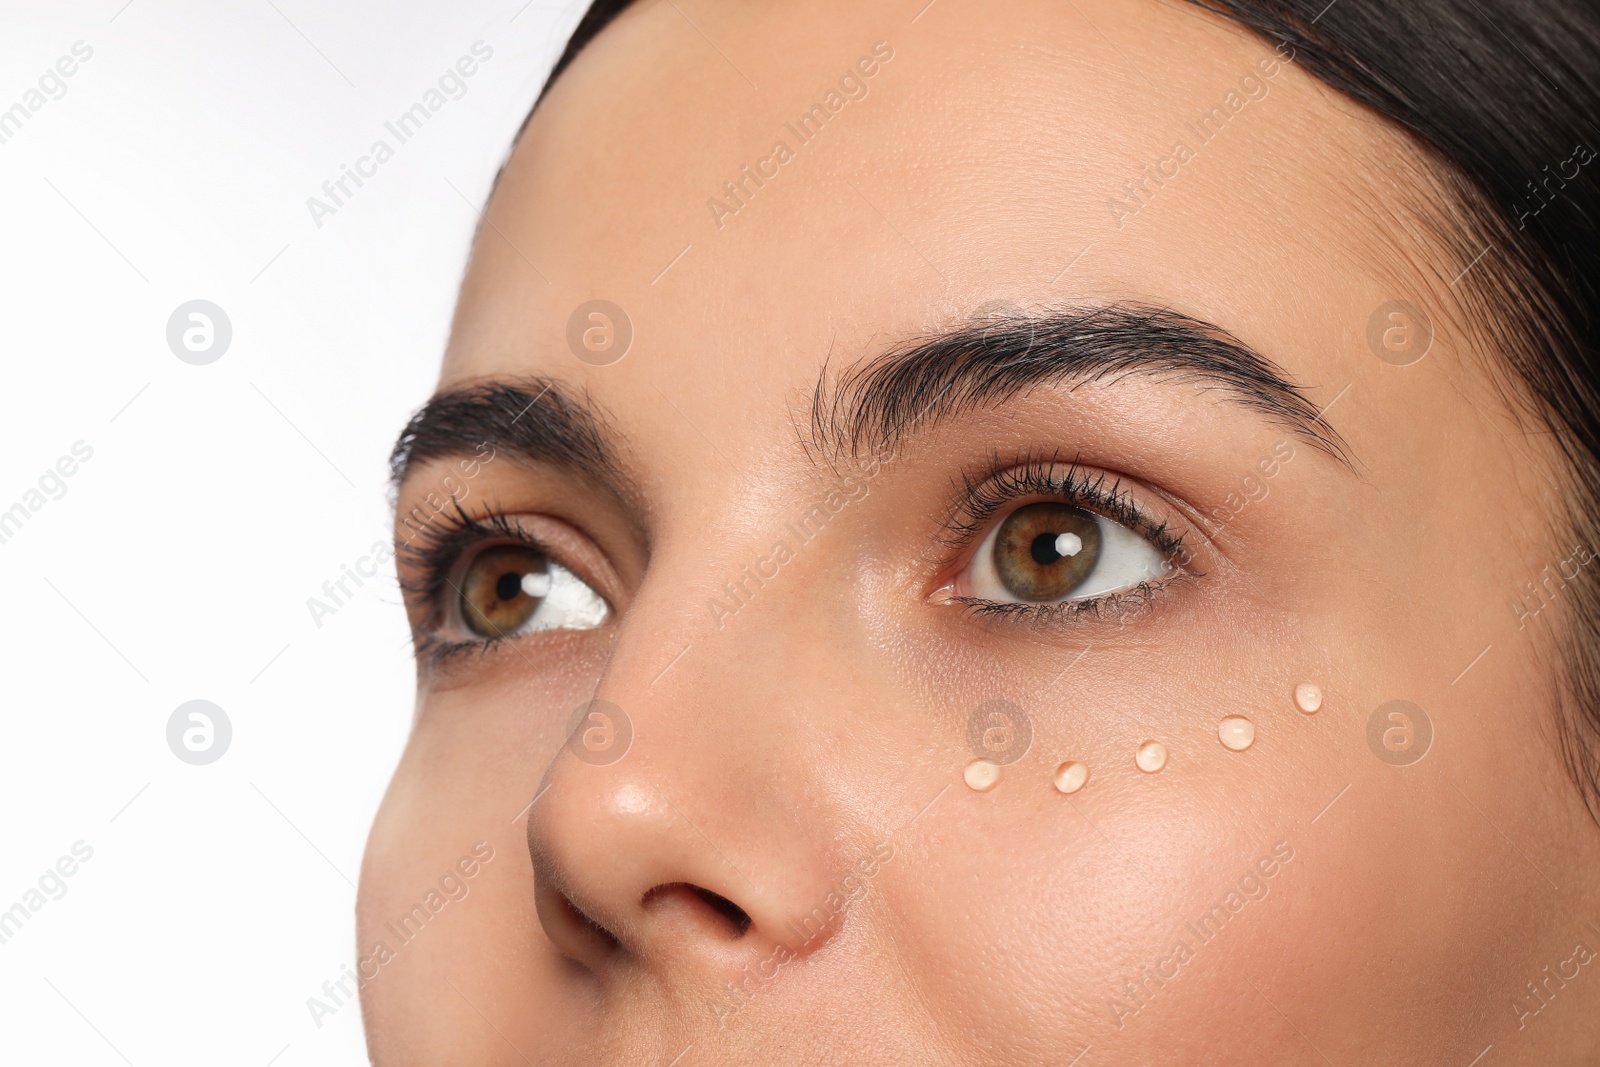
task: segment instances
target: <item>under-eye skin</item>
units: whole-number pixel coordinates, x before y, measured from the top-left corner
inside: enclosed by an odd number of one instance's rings
[[[455,514],[442,514],[400,550],[405,569],[412,573],[401,581],[405,593],[422,611],[415,628],[417,655],[437,664],[464,651],[486,651],[502,641],[547,631],[592,629],[605,623],[612,613],[605,599],[510,516],[496,514],[480,519],[469,516],[458,507]]]
[[[952,521],[950,541],[965,550],[976,544],[961,567],[936,593],[936,599],[984,615],[1004,615],[1042,621],[1088,611],[1100,615],[1151,602],[1156,593],[1184,573],[1174,561],[1184,558],[1183,541],[1165,522],[1153,519],[1114,475],[1060,462],[1026,457],[1011,465],[991,464],[995,472],[983,481],[964,481],[958,519]]]

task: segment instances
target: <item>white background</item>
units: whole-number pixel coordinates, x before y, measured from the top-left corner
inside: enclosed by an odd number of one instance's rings
[[[0,912],[13,906],[81,839],[94,853],[0,950],[0,1060],[8,1063],[309,1065],[365,1062],[358,1008],[350,1003],[316,1026],[305,1002],[355,961],[352,905],[365,834],[407,732],[413,698],[406,628],[390,572],[316,626],[306,603],[389,531],[385,457],[397,431],[431,389],[478,209],[515,131],[585,4],[403,0],[113,0],[0,7],[0,111],[16,103],[80,39],[94,54],[0,149],[0,352],[0,512],[12,507],[80,439],[94,454],[0,550],[4,730],[0,737]],[[226,354],[206,367],[182,363],[167,346],[166,321],[178,305],[200,297],[224,308],[234,333]],[[167,748],[167,718],[190,699],[215,701],[232,721],[232,744],[217,763],[191,767]],[[403,146],[383,131],[480,39],[494,52],[452,100]],[[305,203],[382,136],[397,153],[319,229]]]

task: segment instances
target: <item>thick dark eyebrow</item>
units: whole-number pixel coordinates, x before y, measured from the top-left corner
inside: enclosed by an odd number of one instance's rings
[[[523,378],[482,382],[438,393],[412,416],[398,438],[390,457],[391,489],[396,495],[409,472],[429,460],[474,455],[485,444],[516,459],[563,468],[627,498],[627,480],[616,456],[616,436],[587,397],[575,397],[552,378]]]
[[[1016,307],[966,321],[934,336],[907,341],[846,370],[830,383],[825,367],[813,395],[809,443],[827,457],[857,456],[889,450],[910,434],[982,407],[998,405],[1039,387],[1113,381],[1136,374],[1212,388],[1294,432],[1348,467],[1352,464],[1348,446],[1283,369],[1219,327],[1164,308],[1134,304],[1026,311]]]

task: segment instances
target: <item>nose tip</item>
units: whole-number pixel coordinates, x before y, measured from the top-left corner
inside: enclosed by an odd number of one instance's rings
[[[679,789],[692,800],[693,813],[645,778],[643,761],[599,768],[559,756],[544,794],[528,815],[528,844],[534,867],[536,910],[543,928],[559,950],[603,980],[629,968],[642,968],[673,980],[719,985],[745,968],[775,955],[807,955],[819,949],[840,925],[838,921],[804,923],[828,891],[820,854],[808,847],[805,833],[784,824],[794,817],[793,809],[712,802],[719,792],[713,788]]]

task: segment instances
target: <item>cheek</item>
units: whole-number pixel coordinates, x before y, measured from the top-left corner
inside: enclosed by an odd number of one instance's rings
[[[534,909],[524,810],[536,793],[545,769],[563,748],[572,712],[590,696],[604,658],[604,640],[588,637],[551,659],[543,672],[507,669],[470,688],[423,690],[421,713],[375,820],[363,860],[357,910],[357,960],[371,957],[381,943],[393,955],[361,991],[370,1036],[389,1045],[396,1062],[446,1062],[469,1054],[473,1062],[493,1062],[505,1049],[499,1038],[477,1044],[483,1020],[440,981],[445,974],[520,1007],[497,1022],[523,1049],[562,1031],[579,1012],[570,1002],[571,981],[544,935]],[[427,919],[419,936],[403,922],[449,872],[469,889],[465,899],[449,902]],[[468,878],[458,865],[482,841],[493,847],[493,858]],[[509,954],[501,951],[508,938],[546,950]],[[515,657],[517,652],[502,646],[496,653]]]
[[[867,672],[903,683],[903,695],[880,698],[883,745],[914,754],[929,799],[940,798],[903,838],[905,862],[888,865],[872,888],[904,928],[892,931],[926,1003],[939,1013],[982,1002],[981,1034],[1001,1056],[1023,1057],[1020,1034],[1076,1051],[1090,1041],[1114,1056],[1199,1060],[1217,1053],[1289,1061],[1302,1054],[1301,1038],[1250,987],[1252,981],[1330,1053],[1381,1055],[1404,1030],[1421,1042],[1450,1040],[1443,1028],[1424,1036],[1412,1011],[1420,997],[1440,1028],[1459,1017],[1461,1003],[1488,997],[1505,960],[1523,955],[1538,901],[1503,875],[1508,863],[1539,879],[1452,787],[1438,751],[1407,767],[1383,761],[1367,745],[1367,719],[1387,696],[1404,691],[1436,710],[1434,729],[1458,738],[1454,759],[1494,761],[1465,742],[1466,716],[1516,701],[1489,670],[1482,707],[1469,708],[1428,670],[1441,651],[1373,625],[1369,611],[1323,615],[1259,605],[1233,613],[1225,633],[1199,619],[1157,623],[1092,648],[1068,670],[1084,644],[987,640],[957,628],[878,642],[889,654]],[[962,713],[1000,694],[1029,714],[1032,744],[986,793],[967,789],[960,776],[970,753]],[[1499,755],[1505,773],[1530,782],[1554,765],[1538,744]],[[1089,764],[1090,783],[1069,797],[1054,791],[1050,772],[1065,759]],[[1253,743],[1235,752],[1219,740],[1219,723],[1227,715],[1245,716],[1255,727]],[[1139,773],[1133,753],[1147,737],[1167,744],[1169,761],[1158,774]],[[1327,696],[1316,714],[1300,712],[1293,695],[1300,682],[1317,682]],[[1260,880],[1266,896],[1252,901],[1238,886],[1248,874]],[[1373,945],[1396,946],[1375,969]],[[1265,879],[1258,861],[1269,856],[1278,870]],[[1173,966],[1180,941],[1194,958]]]
[[[888,865],[872,889],[901,923],[892,936],[931,1010],[969,1018],[962,1005],[984,1004],[980,1035],[1001,1059],[1026,1062],[1028,1041],[1045,1041],[1074,1055],[1087,1041],[1127,1056],[1164,1057],[1176,1039],[1210,1051],[1262,1047],[1290,1058],[1297,1053],[1273,1031],[1264,1038],[1216,1005],[1236,1001],[1244,974],[1271,973],[1283,939],[1294,939],[1277,898],[1287,891],[1312,892],[1294,860],[1267,884],[1266,899],[1246,902],[1222,935],[1205,944],[1188,930],[1283,840],[1301,846],[1313,794],[1319,806],[1343,785],[1324,769],[1318,747],[1329,743],[1329,727],[1295,709],[1294,684],[1329,673],[1316,659],[1286,664],[1279,620],[1264,615],[1253,625],[1233,627],[1225,644],[1197,621],[1149,622],[1086,648],[1083,640],[1000,640],[955,623],[880,644],[893,654],[870,673],[904,681],[904,736],[883,742],[913,754],[931,807],[907,832],[904,862]],[[968,789],[960,776],[971,752],[965,714],[997,695],[1014,701],[1026,711],[1033,740],[1025,753],[1002,767],[1000,784],[986,793]],[[1242,713],[1256,725],[1256,741],[1242,752],[1229,751],[1218,739],[1221,718]],[[1089,783],[1071,796],[1056,791],[1051,772],[1068,759],[1089,765]],[[1170,961],[1180,940],[1195,958],[1151,981],[1140,1005],[1125,989]],[[1150,738],[1168,746],[1168,764],[1156,774],[1139,771],[1134,754]]]

